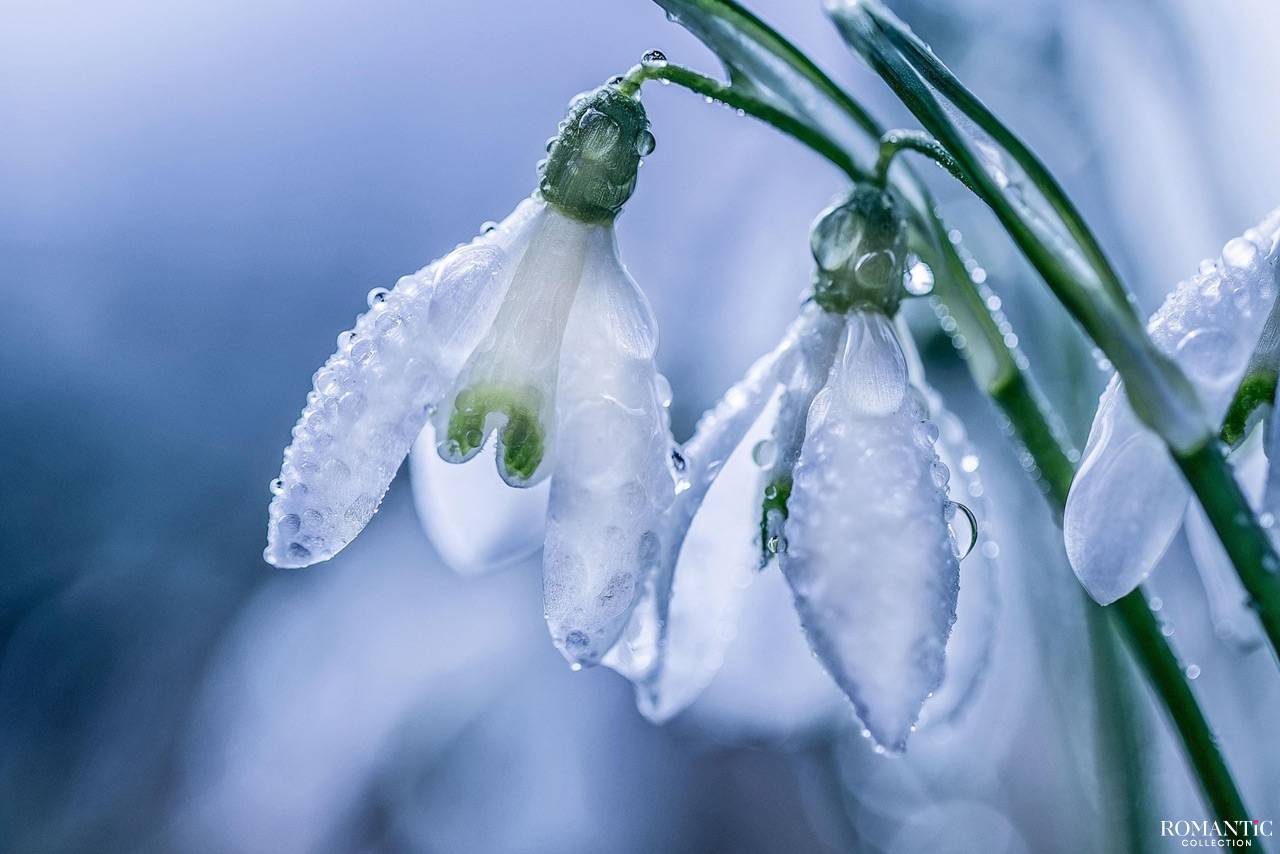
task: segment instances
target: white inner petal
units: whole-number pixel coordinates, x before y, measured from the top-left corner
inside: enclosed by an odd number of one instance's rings
[[[539,220],[490,331],[463,370],[451,395],[444,400],[434,416],[442,456],[452,462],[463,462],[477,453],[491,432],[498,430],[498,469],[503,479],[513,486],[531,485],[551,472],[557,380],[564,331],[582,278],[588,244],[606,229],[578,222],[548,208]]]

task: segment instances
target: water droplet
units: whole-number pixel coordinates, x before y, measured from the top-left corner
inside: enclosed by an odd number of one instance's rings
[[[1218,269],[1218,265],[1216,260],[1206,258],[1201,261],[1199,265],[1198,270],[1201,275],[1208,275],[1217,271]]]
[[[577,662],[573,662],[575,663],[570,664],[570,670],[574,672],[582,671],[582,664]]]
[[[1151,611],[1156,612],[1161,610],[1163,606],[1162,598],[1158,597],[1152,597],[1148,604]]]
[[[935,460],[931,465],[930,472],[932,481],[937,488],[945,488],[949,480],[950,472],[946,465],[940,461]]]
[[[771,439],[763,439],[756,443],[752,450],[752,457],[755,463],[761,467],[769,467],[773,465],[777,458],[777,444]]]
[[[925,421],[916,425],[913,429],[913,435],[917,442],[923,445],[932,445],[939,439],[939,429],[933,422]]]
[[[384,288],[374,288],[367,294],[367,304],[372,309],[378,308],[384,306],[387,302],[389,295],[389,291]]]
[[[889,284],[888,278],[896,259],[892,250],[885,249],[864,254],[855,261],[854,270],[855,276],[860,284],[865,287],[876,288],[884,287]]]
[[[958,560],[963,560],[972,550],[978,539],[978,523],[975,515],[966,505],[956,502],[949,502],[948,507],[949,514],[948,529],[952,538],[953,551]],[[957,520],[962,518],[964,521],[957,524]],[[954,513],[955,509],[961,513]]]
[[[354,331],[348,330],[339,334],[337,338],[337,345],[339,350],[343,352],[349,352],[357,336]]]
[[[768,551],[772,554],[781,554],[785,552],[787,547],[787,542],[785,537],[775,535],[769,538],[767,545]]]
[[[927,295],[933,291],[935,280],[932,269],[916,256],[910,256],[908,260],[909,266],[904,281],[904,286],[907,292],[915,296]]]
[[[621,85],[625,79],[623,75],[615,75],[607,80],[607,85],[615,87]]]
[[[1201,669],[1198,665],[1192,664],[1187,666],[1185,670],[1186,677],[1191,680],[1197,679],[1201,673]]]
[[[659,404],[664,407],[668,407],[672,404],[673,395],[670,383],[664,375],[658,374],[655,380],[655,390]]]
[[[960,466],[963,471],[967,473],[973,473],[977,471],[979,467],[979,458],[974,454],[967,454],[960,460]]]
[[[641,64],[647,68],[664,68],[668,63],[667,57],[661,50],[653,49],[644,53],[641,58]]]
[[[489,234],[496,230],[498,226],[498,223],[491,221],[486,221],[481,226],[480,230],[481,234]]]
[[[885,748],[881,745],[876,745],[873,749],[876,754],[881,755],[885,753]]]
[[[679,450],[673,449],[671,452],[671,463],[676,472],[684,472],[686,469],[686,462]]]
[[[1165,622],[1161,627],[1161,633],[1166,637],[1171,637],[1174,633],[1174,628],[1172,624]]]
[[[1258,252],[1258,248],[1255,244],[1244,238],[1238,237],[1229,241],[1223,249],[1222,258],[1227,264],[1237,267],[1242,267],[1252,263]]]
[[[638,154],[645,157],[654,151],[656,144],[656,140],[653,134],[649,130],[645,130],[640,132],[636,139],[636,149]]]
[[[274,495],[281,495],[284,491],[284,480],[277,478],[270,482],[269,488],[271,493]]]

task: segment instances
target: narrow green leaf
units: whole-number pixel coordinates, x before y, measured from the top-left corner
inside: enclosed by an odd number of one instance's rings
[[[946,146],[978,195],[990,206],[1010,235],[1066,307],[1120,371],[1137,414],[1176,450],[1197,448],[1213,436],[1193,389],[1174,364],[1151,342],[1120,281],[1078,212],[1040,161],[1003,123],[960,83],[923,42],[877,0],[828,0],[827,9],[847,43],[885,80],[931,134]]]

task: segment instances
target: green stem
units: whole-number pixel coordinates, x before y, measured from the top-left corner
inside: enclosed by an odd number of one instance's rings
[[[910,150],[923,154],[931,158],[972,191],[974,189],[969,183],[967,178],[954,159],[942,144],[923,131],[897,129],[886,132],[881,138],[879,153],[873,178],[874,183],[882,187],[886,186],[889,168],[894,157],[901,151]]]
[[[1276,573],[1280,568],[1271,540],[1258,523],[1227,462],[1216,443],[1209,443],[1193,452],[1174,456],[1186,479],[1200,499],[1205,511],[1234,565],[1274,650],[1280,650],[1280,578]]]
[[[665,80],[761,120],[809,147],[839,168],[854,182],[866,180],[867,176],[855,163],[848,153],[824,134],[797,120],[789,114],[731,84],[727,84],[683,66],[668,62],[657,66],[637,65],[630,70],[618,87],[625,94],[634,96],[644,82],[650,80]]]
[[[1144,669],[1177,727],[1187,753],[1215,815],[1221,820],[1248,820],[1249,815],[1216,741],[1176,658],[1166,642],[1159,623],[1147,605],[1141,588],[1120,599],[1109,609],[1116,611]]]

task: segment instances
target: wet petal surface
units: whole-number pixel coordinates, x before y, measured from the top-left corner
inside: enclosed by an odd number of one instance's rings
[[[487,333],[529,239],[530,230],[545,213],[545,204],[529,199],[501,225],[412,276],[403,277],[392,291],[376,290],[369,294],[370,310],[359,317],[353,330],[340,335],[338,350],[315,375],[308,402],[294,431],[269,510],[267,562],[283,567],[301,567],[331,558],[357,535],[375,513],[391,481],[425,423],[430,410],[451,385],[472,351]]]
[[[892,750],[902,749],[927,697],[942,681],[945,645],[955,616],[959,568],[948,524],[947,474],[933,450],[934,432],[917,429],[929,423],[910,391],[906,364],[887,317],[855,312],[849,316],[841,354],[811,408],[779,557],[813,650],[848,697],[877,744]]]
[[[1179,529],[1190,492],[1160,439],[1138,421],[1127,400],[1123,386],[1115,376],[1102,395],[1080,469],[1069,493],[1064,520],[1064,533],[1070,562],[1083,586],[1096,601],[1106,605],[1131,591],[1149,574]],[[1147,329],[1158,346],[1172,356],[1193,383],[1213,424],[1222,423],[1275,305],[1280,210],[1243,236],[1227,243],[1219,260],[1202,265],[1202,273],[1178,286],[1152,318]]]

